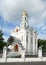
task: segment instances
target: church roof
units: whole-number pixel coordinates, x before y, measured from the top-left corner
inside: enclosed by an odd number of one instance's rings
[[[7,43],[8,45],[13,43],[14,39],[14,37],[10,36],[7,41]]]
[[[22,50],[26,49],[22,46],[22,45],[21,41],[15,37],[15,38],[12,36],[10,36],[7,41],[8,45],[14,44],[14,42],[19,44],[20,45]]]
[[[16,42],[20,44],[21,44],[21,42],[18,38],[11,36],[10,36],[7,41],[8,44],[13,44],[11,43]]]

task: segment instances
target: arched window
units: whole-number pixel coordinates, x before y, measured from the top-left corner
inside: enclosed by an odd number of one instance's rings
[[[26,22],[25,25],[26,27]]]
[[[28,44],[28,34],[26,37],[26,41]]]
[[[33,37],[31,37],[31,43],[33,43]]]
[[[14,47],[14,51],[17,52],[18,52],[18,45],[17,43]]]
[[[35,39],[35,45],[36,43],[36,37]]]
[[[26,18],[25,16],[25,20],[26,22]]]

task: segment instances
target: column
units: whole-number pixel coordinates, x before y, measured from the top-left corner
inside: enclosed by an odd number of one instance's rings
[[[36,36],[36,55],[38,52],[38,38]]]
[[[33,55],[35,55],[35,37],[33,35]]]
[[[42,47],[39,47],[38,53],[38,57],[41,58],[42,58]]]
[[[30,56],[31,48],[31,41],[30,32],[29,30],[28,37],[28,53]]]
[[[22,50],[21,53],[21,57],[25,62],[25,50]]]
[[[6,45],[3,49],[3,57],[5,60],[6,63],[7,59],[7,48]]]

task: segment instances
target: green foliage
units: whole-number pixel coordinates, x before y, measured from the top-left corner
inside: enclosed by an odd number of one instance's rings
[[[4,42],[2,30],[0,30],[0,47],[1,51],[6,44],[6,42]]]
[[[44,46],[42,47],[44,51],[45,49],[46,51],[46,40],[44,40],[38,39],[38,47],[42,45]]]

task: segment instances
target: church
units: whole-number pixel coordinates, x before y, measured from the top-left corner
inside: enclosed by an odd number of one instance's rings
[[[19,27],[17,25],[15,29],[11,31],[11,35],[8,39],[7,41],[8,47],[10,50],[10,52],[14,52],[15,56],[17,52],[18,55],[21,55],[21,53],[24,49],[25,53],[24,51],[25,55],[27,54],[32,55],[37,55],[38,51],[38,44],[37,31],[33,30],[35,29],[29,26],[28,18],[28,15],[26,11],[23,11],[22,14],[22,20]]]

